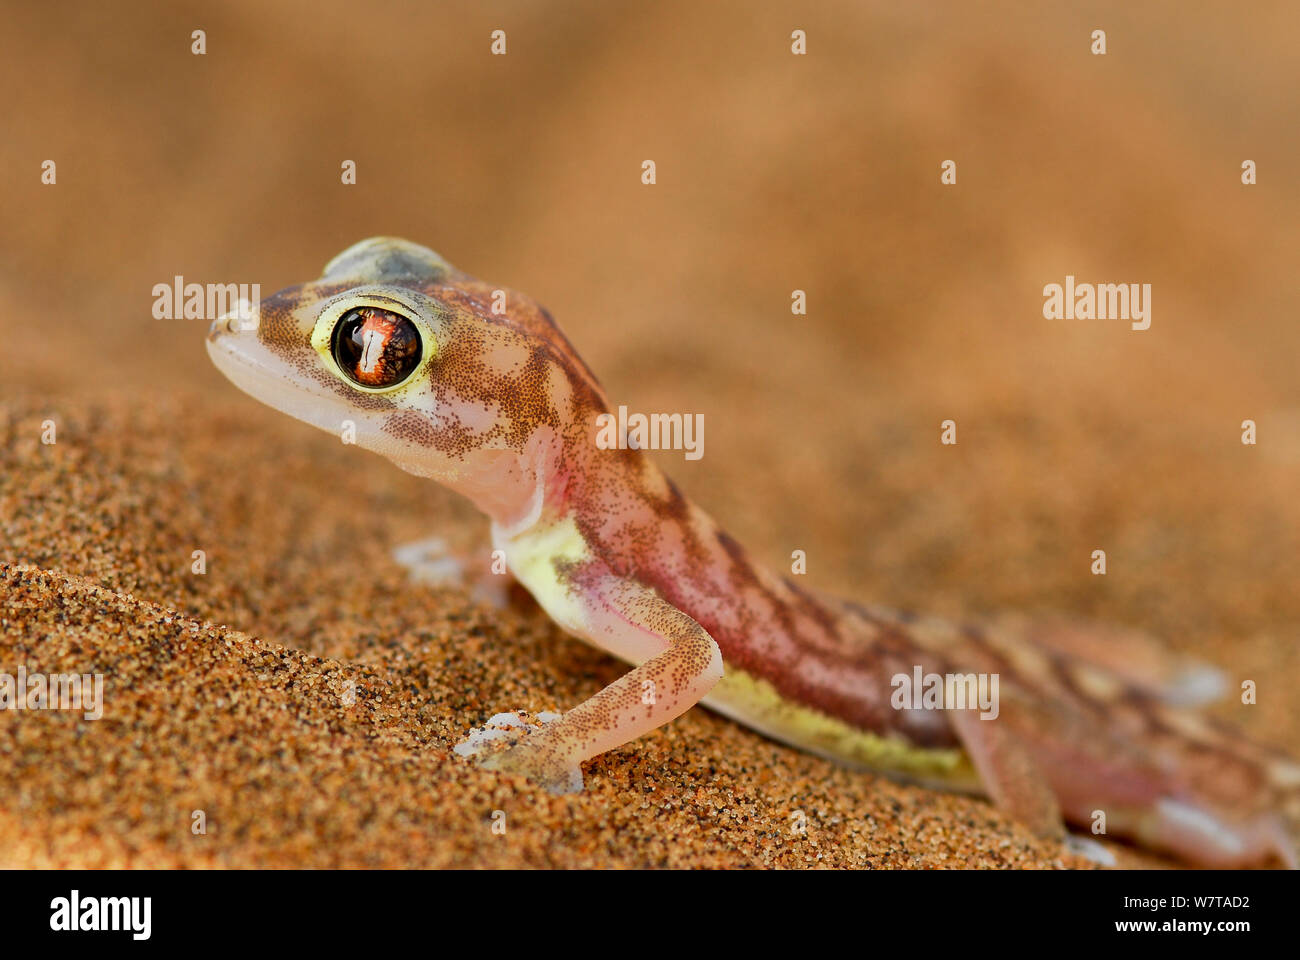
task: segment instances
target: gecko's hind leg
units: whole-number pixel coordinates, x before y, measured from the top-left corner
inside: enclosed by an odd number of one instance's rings
[[[1041,837],[1061,842],[1065,850],[1101,866],[1112,867],[1116,865],[1115,857],[1106,847],[1091,838],[1067,833],[1061,807],[1051,783],[1027,745],[1021,742],[1012,728],[999,725],[999,719],[983,720],[975,710],[954,710],[953,725],[987,792],[996,805]]]
[[[953,727],[978,774],[985,789],[995,804],[1039,835],[1063,840],[1066,834],[1060,806],[1050,783],[1031,753],[1001,719],[985,719],[975,710],[958,709],[951,711]]]
[[[392,551],[393,560],[406,569],[413,582],[442,587],[458,587],[466,589],[475,601],[501,609],[509,605],[513,596],[514,579],[505,566],[504,561],[496,557],[487,549],[471,551],[454,549],[444,537],[437,535],[397,546]]]

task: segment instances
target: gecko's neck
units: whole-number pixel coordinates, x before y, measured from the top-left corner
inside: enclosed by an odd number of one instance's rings
[[[409,472],[429,477],[467,498],[492,521],[493,527],[507,537],[514,537],[544,521],[544,515],[554,512],[551,506],[557,485],[559,455],[557,446],[547,431],[538,431],[518,450],[494,450],[478,451],[446,470],[424,470],[419,467],[402,467]]]

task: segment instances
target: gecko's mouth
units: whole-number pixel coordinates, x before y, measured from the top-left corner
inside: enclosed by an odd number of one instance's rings
[[[348,415],[347,408],[339,396],[325,389],[284,360],[258,340],[255,327],[236,327],[237,321],[223,318],[213,323],[206,340],[206,348],[213,363],[237,388],[257,400],[278,409],[295,418],[331,432],[336,432]]]

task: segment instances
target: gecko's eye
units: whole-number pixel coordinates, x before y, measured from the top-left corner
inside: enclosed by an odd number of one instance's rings
[[[421,354],[421,341],[415,325],[408,319],[398,314],[370,307],[349,310],[336,324],[332,338],[332,350],[335,361],[347,377],[358,385],[371,388],[394,387],[407,379],[418,364]]]

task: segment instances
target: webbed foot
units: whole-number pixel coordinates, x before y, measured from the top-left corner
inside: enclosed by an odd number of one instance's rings
[[[580,793],[584,785],[580,765],[567,757],[546,734],[548,725],[560,719],[560,714],[544,712],[537,715],[535,725],[522,713],[502,713],[492,716],[485,726],[471,730],[467,738],[455,746],[454,751],[457,755],[477,758],[480,765],[486,769],[521,775],[556,794]],[[509,742],[503,748],[497,745],[502,741]]]

